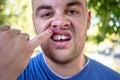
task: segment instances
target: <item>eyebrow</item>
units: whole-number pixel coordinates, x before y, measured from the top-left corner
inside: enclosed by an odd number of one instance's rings
[[[71,1],[73,2],[69,2],[66,6],[68,7],[78,5],[78,6],[82,6],[82,3],[78,1]]]
[[[36,10],[36,15],[38,13],[43,9],[53,9],[52,6],[46,5],[43,5],[39,6]],[[69,7],[77,5],[78,6],[82,6],[82,3],[78,1],[74,1],[67,3],[67,5],[65,6]]]
[[[52,6],[46,5],[43,5],[39,6],[36,10],[36,14],[42,10],[43,9],[52,9]]]

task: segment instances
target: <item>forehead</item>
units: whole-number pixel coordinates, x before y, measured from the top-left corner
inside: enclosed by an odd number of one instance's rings
[[[82,3],[80,4],[84,7],[86,7],[86,3],[85,0],[32,0],[32,2],[33,6],[32,4],[34,11],[40,6],[43,5],[48,5],[54,8],[59,7],[65,7],[68,3],[77,2]]]

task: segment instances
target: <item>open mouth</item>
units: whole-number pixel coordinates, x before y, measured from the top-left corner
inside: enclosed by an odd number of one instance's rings
[[[68,48],[71,44],[72,40],[72,34],[70,30],[66,30],[58,29],[53,27],[51,28],[53,32],[53,36],[52,34],[51,39],[52,40],[51,43],[54,48],[59,49],[64,49]]]
[[[67,31],[58,29],[51,27],[51,28],[53,32],[53,34],[51,38],[53,41],[60,42],[65,42],[71,40],[71,33]]]
[[[51,43],[54,47],[60,49],[64,49],[68,47],[70,45],[71,41],[71,37],[69,35],[61,34],[53,34],[51,38],[52,42]]]
[[[55,34],[51,37],[53,39],[51,40],[58,41],[68,41],[72,38],[71,37],[67,35],[63,35]]]

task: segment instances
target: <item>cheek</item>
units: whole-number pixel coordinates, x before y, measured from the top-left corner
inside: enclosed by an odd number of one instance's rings
[[[38,32],[42,32],[44,28],[43,26],[45,25],[40,22],[42,21],[37,21],[36,24],[36,28]]]
[[[74,21],[75,23],[74,22],[76,34],[81,35],[85,34],[87,31],[87,22],[84,18],[80,19],[82,18],[78,19],[78,21]]]
[[[71,20],[73,25],[75,26],[72,26],[80,30],[81,28],[86,27],[87,27],[87,21],[85,17],[83,16],[78,17],[70,18],[70,20]]]
[[[39,33],[40,33],[46,30],[49,26],[48,27],[49,22],[45,21],[44,21],[37,19],[35,22],[35,28],[38,34]]]
[[[78,21],[74,21],[74,31],[77,42],[77,43],[81,42],[80,43],[83,41],[85,41],[87,32],[87,22],[86,24],[85,20],[80,20]]]

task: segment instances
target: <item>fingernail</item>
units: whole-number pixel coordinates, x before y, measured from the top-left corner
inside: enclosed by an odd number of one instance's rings
[[[53,33],[52,29],[48,28],[48,31],[51,33],[49,34],[53,34]]]

